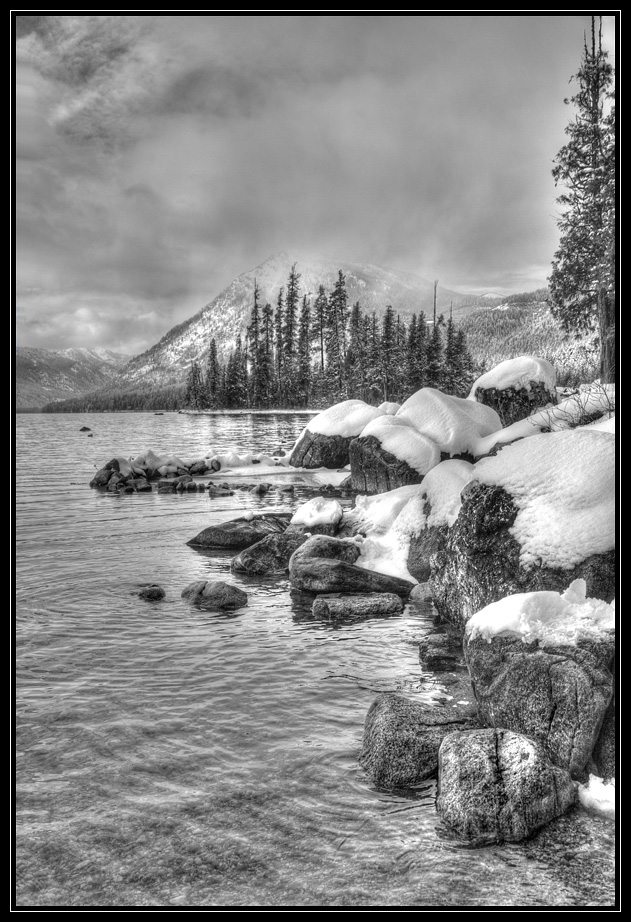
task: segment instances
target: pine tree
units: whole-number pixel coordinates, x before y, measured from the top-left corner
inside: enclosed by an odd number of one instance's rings
[[[250,322],[247,328],[247,350],[249,362],[249,389],[248,402],[250,406],[259,407],[261,402],[260,362],[261,340],[261,316],[259,303],[260,291],[255,278],[254,283],[253,303]]]
[[[194,409],[203,409],[205,402],[204,385],[201,370],[198,363],[195,359],[191,365],[187,378],[185,398],[186,404]]]
[[[443,345],[441,333],[441,327],[445,321],[442,313],[433,325],[427,346],[426,355],[427,356],[425,378],[425,386],[428,387],[441,389],[443,385]]]
[[[327,362],[330,373],[331,386],[335,389],[339,400],[343,400],[346,392],[345,369],[346,345],[346,330],[348,319],[347,294],[345,278],[342,272],[338,269],[338,278],[328,301],[326,346]]]
[[[210,408],[216,408],[220,405],[221,377],[221,368],[218,359],[216,341],[214,337],[211,340],[206,369],[206,377],[205,384],[207,403]]]
[[[297,359],[297,389],[298,405],[308,407],[311,388],[311,322],[310,303],[305,293],[302,302],[298,332]]]
[[[364,321],[359,302],[355,302],[350,312],[348,346],[346,356],[346,377],[348,384],[348,397],[355,399],[365,399],[366,352],[365,343]]]
[[[296,375],[297,353],[298,311],[300,274],[296,270],[295,262],[291,268],[288,279],[285,300],[283,327],[283,344],[285,372],[288,382],[292,381]]]
[[[325,366],[325,343],[327,323],[328,301],[324,286],[320,285],[318,291],[318,295],[314,304],[314,328],[315,336],[317,341],[320,360],[320,372],[324,374]]]
[[[420,312],[419,316],[413,315],[408,332],[406,362],[406,381],[408,396],[426,386],[427,346],[428,342],[427,327],[424,313]]]
[[[563,210],[557,220],[561,243],[553,259],[549,283],[552,313],[567,331],[597,330],[600,343],[602,382],[614,379],[616,273],[615,268],[616,223],[615,204],[616,166],[615,129],[616,116],[613,101],[613,70],[602,47],[600,21],[597,35],[595,19],[592,15],[591,43],[585,37],[582,61],[575,79],[578,85],[577,93],[565,102],[576,106],[576,116],[565,129],[570,141],[558,152],[552,174],[556,184],[566,189],[556,200]]]
[[[285,391],[285,378],[284,374],[285,368],[284,339],[283,335],[284,315],[284,290],[282,286],[279,291],[274,318],[275,354],[275,359],[274,363],[275,371],[275,398],[279,407],[284,407]]]
[[[382,401],[391,401],[394,372],[394,366],[396,350],[396,333],[394,311],[392,305],[387,305],[382,321],[381,344],[379,359],[380,366],[381,394]]]
[[[272,404],[274,397],[274,368],[273,345],[274,335],[273,310],[270,304],[266,303],[262,310],[261,331],[261,348],[259,360],[259,376],[261,400],[264,407],[268,407]]]

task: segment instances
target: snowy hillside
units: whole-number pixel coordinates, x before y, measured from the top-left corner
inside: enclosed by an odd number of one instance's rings
[[[14,367],[16,390],[16,409],[30,409],[42,407],[48,402],[76,396],[109,384],[121,366],[129,361],[130,356],[99,349],[91,350],[78,348],[56,351],[33,348],[17,347]]]

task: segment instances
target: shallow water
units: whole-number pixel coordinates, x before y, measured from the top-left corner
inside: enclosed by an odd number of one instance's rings
[[[470,849],[454,839],[435,812],[435,780],[405,792],[377,791],[357,764],[365,715],[378,692],[396,692],[419,700],[449,703],[455,674],[430,674],[419,665],[418,641],[433,629],[431,603],[410,603],[400,616],[337,626],[312,619],[307,608],[291,598],[287,580],[240,578],[230,574],[231,555],[192,549],[185,542],[206,526],[234,518],[246,511],[293,510],[312,495],[318,479],[279,467],[275,475],[246,472],[239,482],[295,483],[294,496],[275,489],[262,498],[238,488],[232,497],[211,498],[206,494],[105,494],[87,487],[95,471],[114,455],[132,456],[147,448],[193,458],[212,448],[273,451],[291,445],[310,417],[305,414],[236,414],[198,417],[148,414],[16,415],[16,903],[18,907],[341,907],[612,906],[614,902],[614,823],[577,808],[526,843]],[[248,607],[225,615],[197,610],[180,597],[190,581],[210,577],[233,582],[248,592]],[[137,596],[140,584],[156,582],[166,590],[166,600],[148,603]],[[93,438],[78,430],[89,425]]]

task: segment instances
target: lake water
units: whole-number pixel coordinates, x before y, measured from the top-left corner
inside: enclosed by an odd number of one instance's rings
[[[614,823],[576,808],[525,843],[471,849],[454,839],[435,812],[435,780],[407,792],[378,791],[357,764],[366,712],[379,692],[395,692],[424,701],[448,703],[456,674],[431,675],[419,665],[418,641],[433,629],[431,603],[411,603],[400,616],[337,626],[315,620],[290,597],[288,580],[239,578],[230,573],[230,554],[194,550],[185,543],[203,528],[252,511],[293,510],[312,496],[318,479],[281,469],[267,481],[296,484],[294,496],[273,489],[262,499],[240,488],[231,497],[209,498],[208,494],[107,494],[88,488],[92,474],[114,455],[132,456],[147,448],[194,458],[213,448],[272,451],[291,445],[310,417],[306,414],[157,415],[149,414],[16,415],[16,906],[21,907],[254,907],[353,908],[614,906]],[[250,596],[247,608],[224,615],[197,610],[180,597],[186,584],[206,577],[237,583]],[[148,603],[137,596],[139,584],[156,582],[166,590],[166,600]]]

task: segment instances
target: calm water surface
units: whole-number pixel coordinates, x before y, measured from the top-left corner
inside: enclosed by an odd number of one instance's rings
[[[240,488],[230,497],[211,499],[205,493],[108,495],[88,488],[92,474],[114,455],[132,456],[147,448],[194,459],[212,448],[273,451],[291,445],[311,416],[303,414],[245,414],[202,417],[144,414],[17,415],[16,742],[17,906],[136,907],[342,907],[611,906],[614,900],[614,826],[577,808],[525,844],[471,849],[454,840],[435,812],[435,781],[401,793],[376,790],[357,764],[365,715],[378,692],[397,692],[424,701],[448,702],[455,675],[426,673],[419,664],[418,641],[433,628],[429,603],[410,603],[401,616],[336,626],[309,618],[308,610],[290,597],[287,579],[247,579],[230,574],[230,555],[192,549],[185,543],[202,529],[250,511],[292,510],[312,496],[318,478],[280,469],[266,481],[296,484],[293,497],[274,489],[261,499]],[[199,611],[180,597],[189,581],[219,577],[248,591],[249,606],[227,615]],[[145,602],[136,595],[141,584],[155,582],[167,591],[164,602]]]

